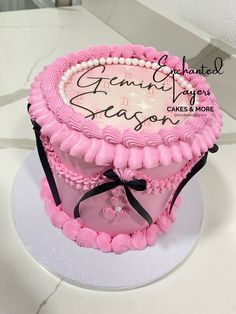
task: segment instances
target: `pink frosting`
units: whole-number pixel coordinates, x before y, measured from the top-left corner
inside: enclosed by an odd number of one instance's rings
[[[185,178],[187,174],[193,166],[198,159],[193,159],[192,152],[188,144],[180,141],[180,150],[177,146],[175,154],[177,158],[181,148],[182,153],[189,162],[179,171],[173,175],[171,175],[166,179],[154,179],[144,174],[140,171],[135,171],[129,168],[114,169],[118,176],[122,179],[126,181],[130,181],[135,177],[141,179],[145,179],[147,183],[147,187],[146,192],[150,194],[157,192],[161,192],[165,189],[174,189],[179,182]],[[51,168],[55,170],[57,174],[64,177],[67,184],[75,186],[77,190],[78,189],[88,190],[100,184],[105,182],[106,179],[101,172],[101,174],[97,174],[93,176],[88,176],[86,177],[70,169],[64,165],[54,151],[52,146],[50,143],[48,138],[42,135],[42,140]],[[197,151],[197,156],[201,156],[201,151],[204,151],[204,148],[207,144],[200,143],[199,145],[202,149],[199,151]],[[117,194],[119,190],[115,189],[113,192],[115,197],[121,197]],[[148,153],[152,153],[152,148],[145,148],[148,149]],[[119,204],[113,205],[116,206],[120,206]],[[176,158],[176,163],[178,160]],[[120,219],[122,216],[120,214]],[[148,160],[152,160],[151,158]],[[124,215],[127,213],[123,213]]]
[[[129,167],[135,169],[143,167],[148,168],[160,165],[167,165],[174,161],[180,162],[183,159],[190,159],[191,154],[198,157],[213,145],[220,134],[222,123],[222,119],[218,104],[216,102],[213,94],[209,97],[203,96],[199,96],[201,106],[214,106],[214,112],[208,114],[207,118],[203,116],[198,117],[194,116],[188,119],[177,127],[173,127],[155,132],[146,131],[138,132],[131,130],[125,129],[123,133],[111,126],[102,129],[93,121],[86,120],[82,115],[72,110],[70,106],[65,105],[60,97],[57,87],[62,74],[73,64],[95,58],[121,56],[142,59],[149,61],[155,61],[168,52],[159,52],[151,47],[146,47],[139,45],[129,45],[125,46],[106,46],[94,47],[59,58],[36,77],[30,92],[29,102],[31,103],[30,113],[31,117],[39,123],[45,135],[50,136],[51,143],[57,144],[67,151],[73,156],[81,158],[85,158],[88,163],[94,160],[97,165],[106,165],[113,162],[116,168]],[[206,82],[205,78],[195,74],[191,75],[185,75],[194,88],[208,90],[209,86]],[[168,56],[167,65],[171,68],[177,69],[180,65],[178,57],[173,56]],[[156,147],[155,159],[151,153],[149,162],[146,147]],[[71,135],[72,129],[77,132],[79,136]],[[86,155],[86,151],[92,146],[92,150]],[[96,145],[91,142],[97,139]],[[186,146],[180,143],[186,143]]]
[[[148,242],[147,244],[146,230],[142,231],[138,231],[131,235],[132,244],[135,249],[140,249],[140,250],[144,249],[147,246]]]
[[[63,232],[65,236],[72,240],[76,240],[77,235],[79,230],[81,229],[81,225],[78,220],[73,220],[69,219],[71,220],[66,221],[63,226]]]
[[[147,246],[151,246],[155,244],[157,238],[160,234],[168,231],[175,218],[175,211],[177,206],[180,202],[180,198],[178,197],[169,216],[169,204],[158,219],[151,225],[144,230],[135,232],[130,234],[119,234],[113,237],[103,232],[96,232],[91,229],[81,225],[80,219],[74,220],[76,219],[71,218],[66,214],[61,206],[55,206],[48,184],[44,177],[41,184],[41,196],[45,204],[46,211],[54,226],[63,230],[64,235],[75,242],[80,246],[85,247],[89,247],[98,249],[104,252],[113,252],[117,254],[120,254],[132,249],[143,249]]]
[[[105,141],[111,144],[117,144],[122,143],[122,134],[119,130],[112,127],[112,126],[108,126],[104,128],[103,133],[103,137]]]
[[[110,252],[112,250],[111,241],[111,236],[105,233],[101,233],[103,232],[99,233],[98,233],[96,238],[97,248],[104,252]]]
[[[113,252],[119,254],[123,253],[131,249],[132,247],[132,241],[130,235],[126,234],[119,234],[113,238],[111,243],[112,249]]]
[[[159,233],[161,233],[159,228],[157,224],[153,224],[147,228],[146,232],[147,244],[150,246],[154,245],[157,239]]]
[[[136,174],[135,171],[131,170],[133,169],[125,168],[118,168],[120,169],[115,169],[115,171],[119,177],[123,180],[128,181],[132,180]]]
[[[58,212],[57,212],[51,216],[51,221],[53,225],[59,228],[63,228],[64,224],[71,219],[70,218],[65,212],[61,211],[60,211]]]
[[[103,212],[103,217],[107,219],[112,221],[114,220],[119,221],[123,219],[121,218],[125,218],[128,214],[128,210],[125,208],[121,208],[123,209],[118,212],[114,209],[116,208],[107,207],[103,209],[102,214]]]
[[[159,228],[162,232],[168,232],[171,226],[172,221],[171,220],[167,212],[163,212],[165,213],[162,213],[161,217],[158,219],[156,223]]]
[[[76,241],[78,245],[84,247],[88,247],[97,248],[96,238],[97,234],[96,232],[88,228],[84,227],[80,229],[79,230],[76,237]]]

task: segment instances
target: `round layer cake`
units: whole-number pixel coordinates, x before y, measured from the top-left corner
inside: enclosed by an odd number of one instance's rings
[[[153,48],[135,45],[125,46],[100,46],[78,51],[60,58],[45,68],[35,79],[30,92],[29,103],[29,111],[33,124],[37,123],[38,149],[41,144],[50,166],[45,170],[47,179],[43,178],[41,195],[45,203],[47,213],[56,227],[62,228],[65,235],[76,242],[81,246],[97,248],[105,252],[121,253],[130,249],[143,249],[148,245],[153,245],[159,235],[167,231],[175,218],[175,209],[179,201],[176,190],[198,162],[215,143],[220,134],[222,122],[220,110],[212,91],[204,78],[190,69],[177,57],[171,56],[166,52],[160,52]],[[50,180],[54,182],[53,190]],[[55,202],[55,192],[58,198]]]

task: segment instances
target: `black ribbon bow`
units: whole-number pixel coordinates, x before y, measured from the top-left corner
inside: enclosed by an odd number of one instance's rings
[[[85,200],[93,196],[103,193],[107,191],[115,188],[119,186],[123,186],[125,190],[126,196],[131,206],[136,210],[138,214],[142,216],[148,223],[150,225],[153,223],[152,218],[149,214],[142,206],[134,196],[130,190],[131,189],[138,191],[144,191],[146,188],[146,181],[143,179],[137,179],[130,181],[125,181],[121,180],[117,174],[111,169],[110,169],[106,171],[102,174],[112,181],[106,182],[90,190],[84,194],[77,204],[74,209],[74,217],[77,218],[80,216],[79,209],[80,203]]]

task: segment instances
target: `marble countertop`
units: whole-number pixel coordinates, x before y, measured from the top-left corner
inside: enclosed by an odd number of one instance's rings
[[[27,251],[16,232],[10,210],[10,193],[15,176],[23,161],[35,147],[33,134],[26,111],[27,96],[32,79],[44,65],[52,62],[55,58],[68,52],[95,44],[127,44],[127,40],[104,24],[82,7],[55,9],[43,9],[4,13],[0,13],[0,37],[1,41],[0,58],[0,151],[0,207],[1,211],[0,230],[0,314],[26,314],[37,313],[46,314],[79,313],[83,314],[128,313],[142,314],[147,313],[190,314],[209,314],[236,313],[236,288],[236,194],[234,176],[236,169],[235,159],[236,153],[236,121],[223,112],[224,123],[223,134],[219,141],[220,149],[218,153],[210,157],[207,167],[198,176],[202,188],[205,211],[203,224],[199,242],[193,253],[183,265],[160,281],[139,289],[122,292],[106,292],[87,290],[73,286],[59,279],[42,268]]]

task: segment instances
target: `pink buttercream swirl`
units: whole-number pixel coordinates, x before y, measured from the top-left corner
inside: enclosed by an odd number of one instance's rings
[[[103,45],[99,47],[99,50],[100,58],[104,57],[102,58],[108,58],[110,56],[111,48],[112,47],[108,46]]]
[[[118,169],[114,169],[114,170],[119,177],[123,180],[128,181],[132,180],[134,177],[136,172],[133,170],[129,168],[120,168]]]
[[[74,66],[77,64],[77,58],[75,53],[72,53],[68,54],[68,55],[64,57],[68,63],[69,65],[69,67]]]
[[[97,234],[96,239],[97,248],[104,252],[111,252],[112,249],[111,244],[111,236],[105,233],[102,232]]]
[[[151,62],[153,62],[157,60],[157,52],[155,48],[151,47],[145,47],[144,51],[144,55],[145,59]]]
[[[116,211],[115,208],[107,207],[102,209],[102,213],[103,217],[109,220],[114,221],[119,221],[128,216],[128,209],[124,207],[119,211]]]
[[[131,58],[133,55],[133,51],[131,46],[130,45],[126,45],[122,47],[121,50],[121,56],[125,58]]]
[[[119,198],[121,198],[125,196],[124,190],[122,186],[120,186],[116,187],[117,188],[111,190],[112,197]]]
[[[120,58],[121,56],[122,50],[121,46],[111,46],[110,58],[111,57],[115,57]]]
[[[147,245],[151,246],[154,245],[157,239],[158,235],[162,233],[158,226],[155,223],[153,224],[146,229],[146,233]]]
[[[201,131],[203,131],[205,126],[205,122],[200,118],[196,118],[193,120],[189,121],[189,124],[192,125],[192,126],[196,133],[201,133]]]
[[[148,132],[144,132],[144,137],[147,145],[151,147],[154,147],[159,145],[163,143],[163,141],[160,135],[160,134]]]
[[[87,50],[79,50],[81,51],[75,52],[76,60],[77,58],[77,63],[80,63],[85,62],[89,60],[89,51]]]
[[[166,65],[166,63],[169,57],[169,53],[166,51],[159,51],[161,52],[157,52],[156,57],[157,61],[158,60],[162,59],[161,60],[160,64],[165,65]],[[163,58],[161,58],[165,55],[168,57],[167,60]]]
[[[130,235],[126,234],[118,234],[113,238],[111,244],[113,253],[120,254],[125,252],[133,248],[132,243],[132,241]]]
[[[79,230],[76,237],[76,242],[79,246],[86,247],[97,248],[96,238],[97,234],[96,232],[88,228],[84,227],[80,229]]]
[[[103,217],[109,220],[113,219],[111,220],[115,219],[116,215],[116,213],[114,209],[110,207],[106,207],[102,209],[102,213]]]
[[[168,232],[171,226],[172,222],[168,213],[165,210],[165,213],[164,211],[158,219],[157,219],[156,223],[158,227],[161,231],[162,232]]]
[[[58,121],[61,123],[68,123],[70,118],[71,117],[73,113],[73,109],[70,107],[61,106],[56,110],[57,118],[58,116]]]
[[[138,147],[144,147],[145,145],[145,138],[141,136],[140,137],[140,133],[138,133],[132,130],[125,130],[123,133],[123,142],[124,146],[129,147],[127,148]]]
[[[180,70],[182,69],[182,61],[176,56],[169,56],[169,58],[167,60],[166,65],[170,67],[171,69]]]
[[[182,141],[191,143],[193,141],[194,137],[194,132],[192,128],[188,125],[186,125],[184,129],[182,128],[180,128],[179,133],[180,140]]]
[[[141,45],[133,45],[132,47],[133,53],[133,57],[136,58],[141,59],[145,58],[144,53],[144,49],[145,47]]]
[[[93,60],[95,59],[99,59],[100,57],[100,52],[98,47],[96,46],[92,46],[88,48],[88,51],[89,59]]]
[[[83,124],[83,131],[84,135],[88,137],[89,138],[102,138],[102,132],[101,130],[95,122],[93,121],[86,120]]]
[[[82,131],[84,122],[85,122],[85,118],[80,114],[78,114],[75,112],[73,112],[68,119],[68,126],[73,130]]]
[[[107,126],[103,129],[103,133],[102,135],[105,141],[111,144],[117,144],[122,143],[122,133],[117,129],[111,126]]]
[[[146,234],[146,230],[142,231],[140,231],[134,232],[131,236],[132,245],[134,248],[135,249],[141,250],[145,248],[147,245],[148,244]]]
[[[163,141],[165,145],[170,145],[179,140],[179,136],[175,129],[174,128],[170,128],[168,129],[164,129],[160,130],[159,135],[161,136],[162,140]]]
[[[90,177],[86,177],[68,168],[61,162],[59,158],[54,151],[53,147],[49,141],[48,136],[43,136],[41,137],[48,159],[49,163],[52,169],[56,171],[59,176],[63,176],[65,179],[67,184],[75,186],[76,189],[80,189],[87,190],[92,188],[100,184],[105,182],[107,179],[103,176],[103,172]],[[149,194],[159,192],[161,192],[165,189],[170,189],[175,188],[178,183],[183,179],[184,179],[197,160],[198,159],[192,159],[177,173],[173,175],[166,179],[154,179],[145,175],[140,171],[135,171],[129,168],[125,168],[113,169],[116,173],[122,180],[129,181],[133,179],[134,177],[140,179],[145,179],[147,183],[147,187],[145,192]],[[112,190],[112,196],[119,198],[124,197],[124,190],[122,187],[118,187]],[[186,157],[187,157],[186,152],[183,152]],[[198,144],[202,146],[202,143]]]
[[[204,122],[210,126],[212,125],[213,117],[210,113],[206,113],[203,118]]]
[[[72,240],[76,240],[76,239],[78,232],[81,228],[81,224],[78,220],[74,220],[70,219],[68,221],[67,220],[63,226],[63,232],[65,236]]]

